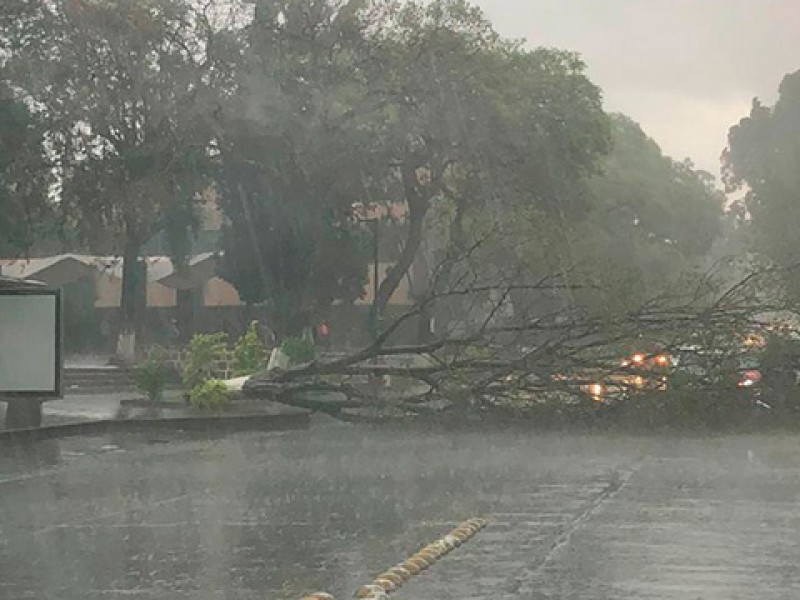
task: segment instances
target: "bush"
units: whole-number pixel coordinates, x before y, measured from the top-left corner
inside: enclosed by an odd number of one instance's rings
[[[264,369],[265,365],[266,352],[266,348],[259,338],[257,327],[257,321],[252,321],[246,332],[238,341],[234,349],[233,371],[235,376],[241,376],[250,375]]]
[[[307,339],[300,337],[292,337],[284,340],[281,345],[281,351],[289,358],[290,364],[294,365],[307,363],[313,361],[315,357],[315,350],[313,342]]]
[[[191,389],[189,393],[189,402],[192,407],[205,410],[220,411],[227,404],[230,399],[230,395],[223,381],[216,379],[209,379]]]
[[[206,381],[214,377],[216,367],[218,362],[223,359],[227,344],[226,336],[223,332],[215,334],[195,334],[190,342],[187,356],[183,371],[183,382],[186,388],[192,390]]]
[[[146,360],[136,368],[134,374],[136,387],[145,394],[150,401],[155,402],[159,401],[162,397],[165,388],[170,376],[170,370],[166,362],[166,352],[161,348],[153,348],[149,352]]]

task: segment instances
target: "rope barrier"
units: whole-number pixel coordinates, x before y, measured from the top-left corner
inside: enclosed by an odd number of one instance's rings
[[[361,600],[386,600],[390,594],[396,591],[413,577],[420,574],[446,555],[474,537],[488,523],[485,519],[473,518],[464,522],[443,537],[429,544],[404,561],[376,576],[371,583],[360,587],[356,592],[354,598]],[[302,598],[302,600],[336,600],[332,595],[322,592],[318,592]]]

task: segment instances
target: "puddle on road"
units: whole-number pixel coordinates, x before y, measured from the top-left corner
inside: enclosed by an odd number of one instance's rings
[[[725,528],[724,500],[744,500],[742,512],[727,513],[743,526],[736,543],[764,551],[767,542],[788,543],[777,525],[797,526],[787,507],[759,517],[772,524],[761,537],[747,536],[746,512],[759,506],[760,493],[792,500],[800,490],[796,472],[750,467],[751,478],[737,487],[734,455],[747,445],[761,456],[788,454],[775,439],[692,441],[680,445],[684,455],[666,440],[487,433],[418,434],[335,425],[314,427],[308,432],[237,435],[211,440],[194,436],[119,435],[51,441],[30,454],[0,457],[0,533],[0,597],[57,597],[64,600],[133,595],[154,599],[182,597],[298,598],[305,592],[325,590],[345,599],[359,586],[472,515],[488,516],[492,522],[477,538],[404,587],[398,598],[510,598],[534,589],[550,589],[552,597],[643,597],[624,594],[651,580],[661,590],[681,569],[648,570],[650,562],[680,557],[681,522]],[[671,555],[661,546],[648,546],[658,528],[670,532]],[[773,559],[773,568],[797,563],[800,553],[787,551]],[[738,549],[718,555],[721,569],[737,567]],[[577,577],[592,584],[585,589],[618,590],[619,596],[592,595],[572,580]],[[631,469],[644,454],[651,463],[624,486]],[[603,505],[597,503],[608,493],[617,494]],[[722,539],[708,535],[710,549]],[[686,536],[697,547],[698,535]]]

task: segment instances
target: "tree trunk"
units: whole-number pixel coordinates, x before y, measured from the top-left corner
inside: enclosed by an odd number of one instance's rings
[[[123,265],[121,299],[121,318],[117,349],[117,358],[127,365],[135,361],[137,350],[141,342],[141,336],[146,307],[147,279],[147,272],[146,263],[140,258],[141,244],[130,240],[126,242],[123,254]]]
[[[431,273],[428,257],[428,240],[425,239],[410,270],[408,278],[411,298],[414,303],[419,306],[419,313],[416,326],[416,343],[422,345],[430,343],[434,338],[432,329],[433,315],[425,300],[429,292],[429,281]]]
[[[178,341],[182,344],[187,344],[190,340],[193,334],[193,327],[195,308],[195,299],[196,289],[191,289],[185,290],[180,288],[176,293],[176,315],[178,335]]]
[[[373,305],[373,318],[377,322],[392,296],[395,292],[413,264],[417,256],[423,240],[424,224],[430,205],[428,199],[419,188],[415,170],[410,167],[402,167],[402,174],[404,189],[409,212],[409,229],[399,260],[389,271],[379,287],[377,296]]]
[[[422,307],[417,321],[416,342],[419,345],[424,345],[433,341],[434,337],[432,329],[432,320],[433,318],[430,311],[427,307]]]

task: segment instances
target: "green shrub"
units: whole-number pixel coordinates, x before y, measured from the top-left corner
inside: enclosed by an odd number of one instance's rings
[[[223,359],[226,348],[227,337],[223,332],[214,334],[195,334],[190,342],[187,356],[183,371],[183,382],[186,389],[192,390],[206,381],[214,377],[216,367],[218,362]]]
[[[307,363],[313,361],[315,357],[315,350],[313,342],[307,339],[300,337],[291,337],[284,340],[281,345],[281,351],[289,358],[290,364],[295,365]]]
[[[205,410],[220,411],[230,401],[230,394],[223,381],[216,379],[209,379],[191,389],[189,393],[189,402],[192,407]]]
[[[250,375],[264,369],[266,354],[266,348],[259,338],[257,327],[257,321],[252,321],[245,334],[238,340],[234,350],[233,372],[235,376],[241,376]]]
[[[136,368],[134,374],[136,387],[147,396],[150,401],[155,402],[159,401],[162,397],[165,388],[170,376],[170,370],[166,362],[166,352],[161,348],[156,347],[150,350],[146,360]]]

